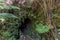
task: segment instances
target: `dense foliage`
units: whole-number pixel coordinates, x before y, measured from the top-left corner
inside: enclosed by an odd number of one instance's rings
[[[32,0],[30,1],[31,0],[26,1],[28,0],[23,1],[25,0],[21,1],[22,0],[12,0],[14,1],[10,0],[0,0],[0,40],[60,40],[60,6],[57,4],[59,4],[58,0],[57,2],[48,0]]]

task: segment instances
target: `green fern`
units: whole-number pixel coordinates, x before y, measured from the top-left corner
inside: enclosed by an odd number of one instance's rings
[[[16,35],[18,34],[18,25],[19,27],[18,23],[18,19],[19,21],[18,17],[12,14],[6,13],[0,13],[0,24],[1,25],[3,26],[0,26],[0,34],[2,35],[0,38],[2,40],[17,40],[15,36]],[[3,20],[5,22],[1,22]],[[3,38],[2,39],[2,37],[3,37]]]

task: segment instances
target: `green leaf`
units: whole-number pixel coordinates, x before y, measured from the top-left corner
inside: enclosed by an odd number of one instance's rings
[[[0,18],[19,18],[14,15],[9,13],[8,13],[0,13]]]
[[[7,31],[3,32],[2,31],[3,36],[7,37],[10,36],[10,33]]]
[[[8,6],[12,9],[19,9],[20,11],[20,8],[16,6]]]
[[[60,40],[57,38],[55,38],[55,40]]]
[[[3,6],[1,3],[0,5],[0,9],[16,9],[20,10],[20,8],[15,6]]]
[[[13,35],[12,37],[7,40],[16,40]]]
[[[49,27],[40,23],[38,24],[36,24],[36,31],[39,33],[44,33],[49,31]]]

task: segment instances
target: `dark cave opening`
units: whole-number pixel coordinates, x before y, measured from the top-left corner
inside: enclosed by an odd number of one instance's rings
[[[24,35],[24,31],[27,29],[27,25],[31,23],[31,20],[29,18],[25,18],[23,23],[22,21],[20,26],[19,24],[18,32],[18,36],[17,39],[21,38],[20,37],[20,33],[21,31]],[[29,27],[28,26],[28,28],[29,28]]]
[[[27,27],[28,24],[32,22],[31,21],[29,18],[25,18],[24,21],[25,22],[22,22],[19,28],[21,31],[21,32],[25,32],[24,31]]]

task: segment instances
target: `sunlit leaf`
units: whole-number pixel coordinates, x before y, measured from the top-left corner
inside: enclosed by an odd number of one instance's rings
[[[0,13],[0,18],[7,18],[5,17],[10,18],[18,18],[14,15],[9,13]]]
[[[38,23],[40,24],[36,24],[36,31],[39,33],[44,33],[49,31],[49,27],[48,27],[45,25]]]

